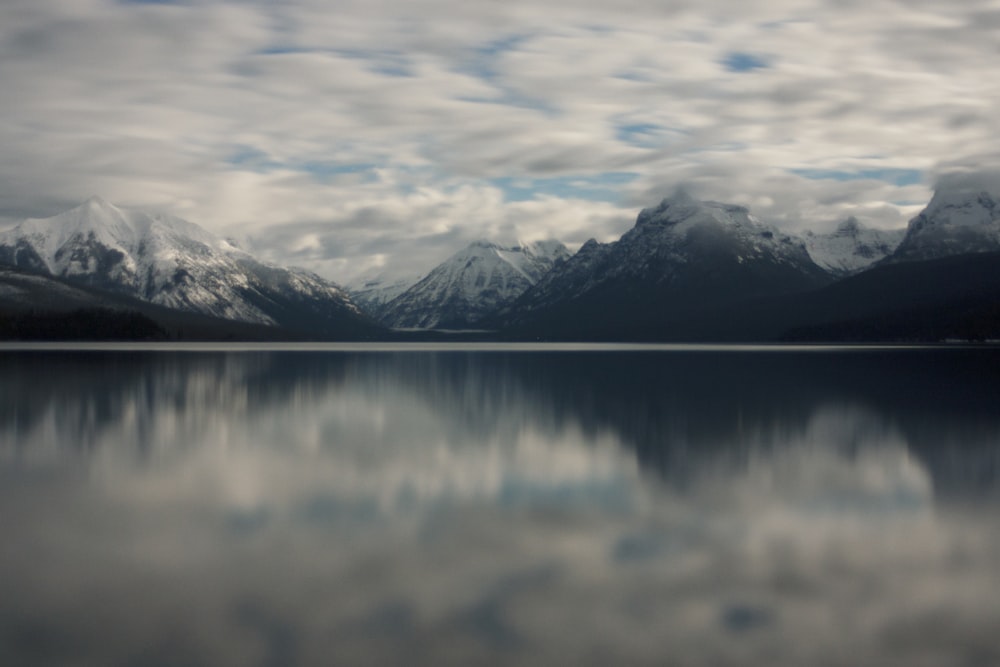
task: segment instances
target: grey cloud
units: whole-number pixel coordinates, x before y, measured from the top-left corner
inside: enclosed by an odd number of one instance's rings
[[[973,171],[951,171],[940,174],[935,183],[935,188],[952,189],[969,189],[982,190],[994,193],[1000,192],[1000,158],[991,163],[991,169],[983,169],[978,167]]]
[[[285,258],[296,265],[323,269],[338,281],[349,282],[358,274],[374,268],[387,256],[394,259],[386,271],[391,275],[423,274],[470,242],[482,238],[511,243],[556,237],[571,246],[581,244],[593,235],[605,241],[618,236],[630,226],[634,213],[621,211],[612,205],[583,201],[568,203],[553,199],[519,202],[503,205],[500,193],[492,188],[467,188],[463,198],[442,193],[423,202],[419,197],[407,199],[401,204],[376,202],[338,214],[336,224],[327,221],[293,222],[278,226],[262,226],[250,232],[253,248],[274,259]],[[303,247],[302,239],[310,239]]]
[[[995,51],[984,50],[997,19],[996,7],[985,1],[950,6],[918,1],[892,5],[727,1],[664,3],[636,0],[612,8],[568,0],[549,3],[347,2],[332,11],[326,2],[132,4],[85,0],[75,3],[9,1],[0,30],[0,72],[5,84],[0,141],[6,159],[0,169],[1,224],[25,214],[50,215],[96,192],[121,203],[169,209],[217,231],[240,230],[272,241],[271,255],[349,273],[361,268],[373,245],[426,247],[426,257],[451,254],[444,243],[527,227],[571,241],[609,234],[658,194],[685,180],[715,198],[749,203],[762,215],[790,226],[822,225],[852,210],[888,227],[907,215],[895,202],[919,199],[918,190],[870,183],[809,182],[784,176],[790,169],[825,169],[875,153],[887,155],[890,167],[937,173],[972,165],[996,152]],[[540,175],[593,175],[616,170],[636,171],[641,179],[623,190],[622,204],[587,216],[579,201],[549,202],[536,210],[490,195],[473,207],[452,185],[463,178],[485,193],[492,189],[475,179]],[[373,165],[409,178],[375,188],[338,174],[309,170],[308,164]],[[616,133],[623,119],[671,129],[638,146],[624,142]],[[719,60],[729,52],[765,53],[770,66],[745,73],[727,71]],[[230,159],[238,147],[250,147],[280,166],[264,174]],[[420,206],[408,193],[423,187],[442,202],[406,217],[400,207]],[[434,216],[446,228],[462,228],[451,237],[429,223]],[[326,239],[303,255],[310,233]],[[358,248],[355,263],[342,248]]]

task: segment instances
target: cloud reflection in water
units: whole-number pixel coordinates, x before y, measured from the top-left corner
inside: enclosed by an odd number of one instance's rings
[[[900,353],[875,355],[704,354],[124,354],[2,355],[0,453],[0,658],[2,664],[283,664],[379,663],[590,664],[616,662],[671,664],[931,664],[998,661],[1000,531],[995,526],[1000,418],[980,396],[997,384],[996,362],[960,353]],[[947,399],[932,389],[951,386]]]

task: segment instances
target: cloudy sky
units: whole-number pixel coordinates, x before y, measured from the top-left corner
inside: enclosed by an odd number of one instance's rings
[[[383,265],[395,272],[426,269],[476,237],[532,240],[554,236],[574,247],[591,237],[611,241],[631,226],[638,211],[683,184],[698,196],[748,205],[762,218],[789,230],[827,229],[849,214],[877,227],[900,227],[926,203],[941,174],[997,167],[1000,151],[1000,3],[996,0],[648,0],[523,2],[519,0],[4,0],[0,9],[0,228],[28,216],[51,216],[96,193],[119,204],[172,212],[220,233],[242,237],[271,259],[306,266],[339,281]]]

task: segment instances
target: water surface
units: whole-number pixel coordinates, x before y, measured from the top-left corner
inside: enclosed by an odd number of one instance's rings
[[[995,349],[729,349],[672,347],[476,348],[246,348],[111,349],[97,345],[85,350],[0,350],[0,665],[642,664],[897,665],[1000,664],[1000,409],[1000,355]]]

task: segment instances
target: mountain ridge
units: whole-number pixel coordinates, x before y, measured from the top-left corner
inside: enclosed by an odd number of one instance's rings
[[[563,243],[551,240],[507,246],[484,239],[472,242],[437,266],[416,283],[388,302],[379,313],[380,321],[390,327],[424,329],[434,328],[463,329],[476,327],[480,321],[514,300],[534,284],[554,266],[570,256]]]
[[[115,292],[169,308],[231,320],[309,331],[319,335],[363,335],[376,327],[337,285],[306,271],[282,268],[262,261],[195,224],[174,216],[118,207],[99,197],[91,197],[79,206],[49,218],[27,219],[12,229],[0,233],[0,263],[34,271],[89,287]]]
[[[550,272],[497,318],[497,324],[525,332],[538,331],[587,331],[598,327],[605,331],[624,331],[632,327],[644,328],[666,317],[765,294],[801,291],[828,283],[833,278],[810,258],[803,241],[759,221],[746,207],[695,199],[682,189],[653,207],[641,210],[634,226],[617,241],[603,245],[592,239],[555,271]]]
[[[168,309],[240,319],[292,335],[359,339],[424,340],[438,330],[480,331],[465,335],[520,340],[645,340],[718,342],[800,340],[936,340],[954,336],[979,339],[1000,337],[1000,289],[992,276],[1000,273],[1000,203],[989,188],[941,188],[904,230],[871,230],[854,218],[844,219],[832,233],[792,236],[760,221],[744,206],[695,199],[683,189],[638,213],[634,226],[609,244],[590,239],[572,256],[558,240],[506,246],[483,238],[472,242],[417,280],[402,280],[394,284],[376,279],[363,283],[377,301],[370,307],[395,333],[378,329],[338,286],[306,271],[266,264],[232,244],[183,219],[117,207],[97,197],[50,219],[30,219],[0,234],[0,261],[64,281],[41,286],[21,278],[0,280],[0,310],[30,308],[32,295],[47,293],[53,304],[67,298],[69,286],[111,291]]]

